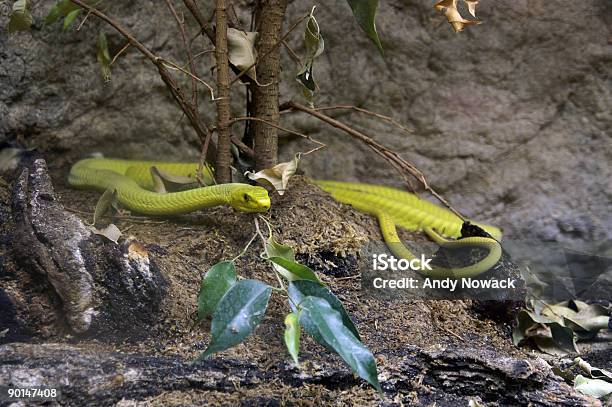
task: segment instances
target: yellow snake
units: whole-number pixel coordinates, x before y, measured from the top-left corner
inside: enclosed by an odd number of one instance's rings
[[[263,212],[269,209],[270,201],[267,191],[261,187],[237,183],[207,186],[180,192],[164,193],[153,192],[154,180],[151,171],[153,167],[171,174],[196,179],[197,163],[179,163],[152,161],[141,161],[99,158],[90,158],[79,161],[72,166],[67,182],[74,187],[114,191],[118,200],[122,205],[135,212],[152,215],[177,215],[219,205],[229,205],[242,212]],[[460,238],[463,221],[453,213],[407,192],[387,187],[365,184],[328,181],[313,181],[320,187],[331,194],[334,199],[352,205],[357,210],[371,214],[378,218],[384,240],[394,255],[410,260],[417,257],[402,244],[397,234],[396,225],[412,231],[423,230],[439,245],[450,248],[483,247],[489,253],[475,264],[458,268],[435,268],[424,275],[439,278],[451,277],[456,278],[477,276],[492,267],[501,259],[502,251],[500,243],[501,231],[496,227],[473,222],[492,237],[469,237],[456,240],[448,240],[444,237]],[[205,168],[203,173],[204,183],[209,184],[213,182],[211,171]]]
[[[368,184],[328,181],[313,181],[320,187],[331,194],[333,198],[340,202],[352,205],[357,210],[373,215],[378,218],[383,237],[388,247],[395,256],[409,260],[417,258],[400,240],[397,233],[396,224],[410,231],[424,230],[439,246],[453,249],[475,247],[482,247],[487,251],[487,255],[475,263],[464,267],[454,268],[433,267],[432,271],[419,271],[428,277],[441,278],[462,278],[473,277],[485,272],[494,266],[502,256],[502,249],[499,241],[501,237],[501,230],[495,227],[474,222],[470,223],[479,227],[492,237],[468,237],[457,240],[448,240],[444,237],[457,238],[461,236],[463,221],[452,212],[420,198],[413,194],[389,187]]]
[[[89,188],[114,191],[119,202],[129,209],[139,213],[151,215],[177,215],[220,205],[229,205],[241,212],[264,212],[270,208],[270,200],[266,189],[246,184],[234,183],[208,186],[179,192],[163,193],[152,192],[154,181],[151,172],[151,167],[179,176],[188,177],[196,180],[197,163],[176,163],[152,161],[140,161],[98,158],[91,158],[78,161],[72,166],[68,179],[69,185],[79,188]],[[203,174],[204,184],[212,183],[212,174],[206,168]]]

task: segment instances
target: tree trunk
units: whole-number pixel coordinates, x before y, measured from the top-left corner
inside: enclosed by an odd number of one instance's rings
[[[215,49],[218,91],[217,98],[217,116],[218,144],[216,162],[216,180],[220,183],[226,183],[231,182],[230,161],[231,163],[231,142],[229,124],[231,112],[230,111],[229,69],[227,35],[228,24],[227,9],[227,0],[216,0],[216,44]]]
[[[266,86],[253,85],[253,116],[278,124],[279,120],[279,93],[280,71],[280,48],[277,44],[282,34],[282,28],[286,7],[286,0],[259,0],[256,15],[256,26],[259,34],[256,44],[256,48],[259,58],[256,70],[259,83]],[[256,169],[269,168],[277,163],[277,129],[262,122],[253,122],[252,126],[254,137],[254,148],[256,159]]]

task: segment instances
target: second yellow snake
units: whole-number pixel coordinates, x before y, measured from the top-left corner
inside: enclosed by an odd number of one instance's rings
[[[437,278],[464,278],[477,276],[492,268],[500,259],[502,255],[502,249],[499,241],[501,237],[501,230],[493,226],[470,222],[488,233],[492,237],[468,237],[455,240],[448,240],[444,237],[456,238],[460,237],[463,221],[452,212],[420,198],[413,194],[396,189],[382,186],[366,184],[329,181],[313,181],[320,187],[331,194],[333,198],[341,202],[352,205],[357,210],[373,215],[377,217],[384,240],[392,253],[399,258],[410,260],[417,258],[401,241],[397,233],[396,224],[410,231],[423,230],[433,240],[441,246],[452,249],[464,249],[474,247],[480,247],[486,250],[487,254],[477,262],[466,266],[455,268],[434,267],[428,271],[419,271],[426,276]]]

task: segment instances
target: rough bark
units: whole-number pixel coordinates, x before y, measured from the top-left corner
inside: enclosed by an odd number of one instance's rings
[[[12,213],[13,231],[12,250],[15,258],[22,269],[29,274],[34,282],[47,284],[56,297],[69,331],[94,335],[108,334],[138,338],[154,320],[166,289],[166,283],[150,254],[134,238],[128,238],[123,244],[116,244],[96,235],[75,215],[65,210],[56,196],[44,159],[37,159],[23,169],[14,186],[12,201]],[[8,302],[23,301],[18,298],[11,298]]]
[[[226,183],[231,182],[231,173],[230,169],[231,155],[230,148],[231,144],[229,124],[230,118],[229,68],[227,39],[228,19],[227,12],[228,2],[225,0],[216,0],[216,44],[215,49],[218,93],[217,98],[217,116],[218,148],[216,160],[216,180],[220,183]]]
[[[279,93],[280,71],[280,47],[274,48],[280,39],[286,7],[286,0],[260,0],[257,7],[256,20],[256,26],[259,34],[256,44],[256,50],[261,59],[256,66],[258,81],[262,86],[253,83],[253,116],[264,119],[275,124],[279,123]],[[277,129],[262,122],[253,122],[252,126],[256,164],[256,170],[270,167],[276,164],[278,151],[277,138]]]

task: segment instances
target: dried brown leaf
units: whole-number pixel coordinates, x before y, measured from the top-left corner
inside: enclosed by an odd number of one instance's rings
[[[482,22],[479,20],[467,20],[463,18],[457,8],[457,0],[442,0],[434,5],[434,8],[439,11],[442,11],[450,24],[453,28],[455,32],[459,32],[463,30],[465,26],[472,25],[476,25]],[[475,5],[474,3],[473,8],[475,14]],[[470,9],[470,13],[473,11]]]
[[[476,17],[476,7],[479,1],[477,0],[464,0],[468,8],[469,13],[474,17]]]
[[[301,154],[297,153],[291,161],[278,164],[274,167],[262,170],[256,173],[246,171],[245,175],[249,178],[261,184],[271,186],[281,195],[283,195],[287,187],[290,178],[294,175],[297,170]]]
[[[255,64],[257,56],[255,49],[255,43],[258,33],[256,32],[247,32],[229,27],[227,34],[228,38],[228,47],[229,59],[231,63],[242,71],[250,67],[246,75],[257,81]]]

